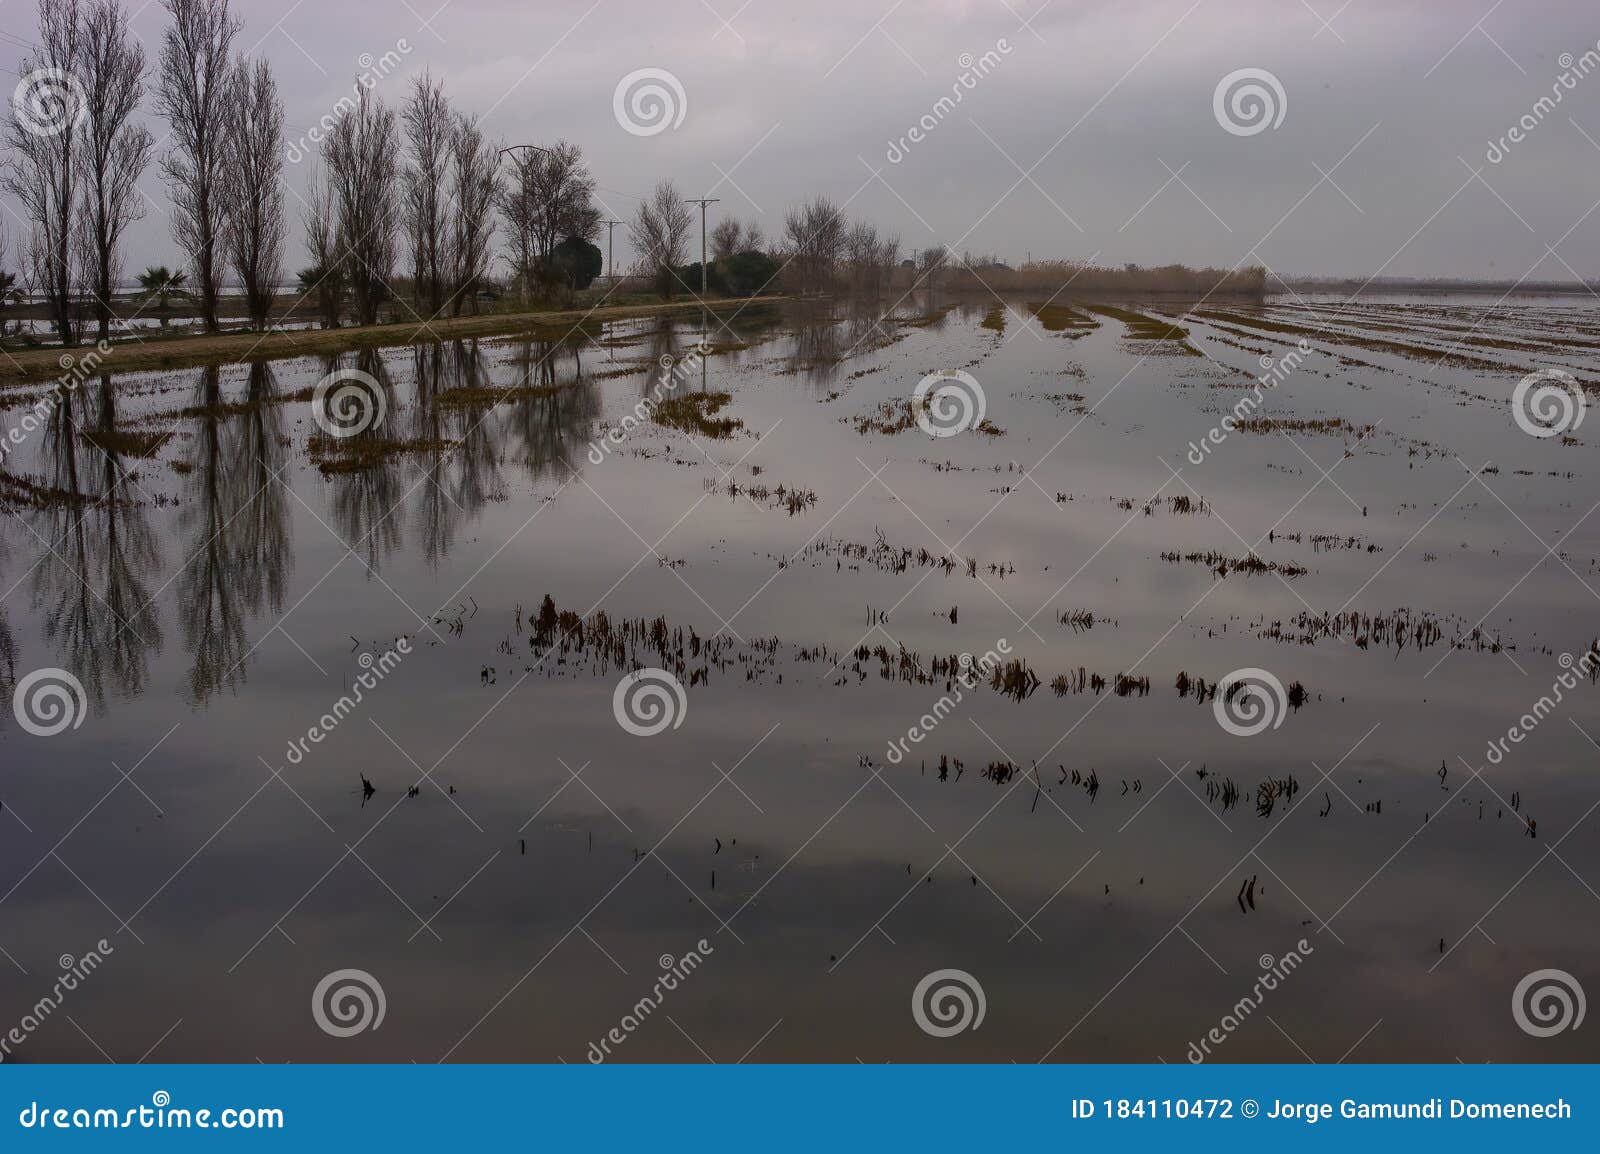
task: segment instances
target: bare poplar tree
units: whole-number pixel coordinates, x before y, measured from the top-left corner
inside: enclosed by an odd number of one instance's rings
[[[230,15],[228,0],[162,0],[173,21],[165,36],[160,57],[158,104],[170,126],[174,147],[162,158],[162,168],[171,190],[174,237],[189,257],[194,269],[196,297],[206,331],[216,331],[225,201],[222,186],[227,147],[231,45],[241,23]]]
[[[505,255],[512,268],[512,277],[525,297],[534,290],[540,279],[538,275],[538,252],[535,225],[537,206],[537,152],[529,149],[513,153],[510,175],[501,190],[499,207],[508,229],[508,247]]]
[[[845,247],[846,225],[842,212],[825,197],[819,196],[809,203],[787,213],[785,223],[785,243],[791,255],[792,264],[804,290],[821,291],[831,284],[835,268]]]
[[[477,312],[477,295],[487,275],[491,252],[490,245],[495,226],[494,208],[499,192],[499,158],[496,144],[486,140],[474,120],[458,116],[452,139],[452,198],[453,227],[451,241],[453,284],[451,295],[451,315],[459,315],[465,302],[470,301]]]
[[[943,272],[950,262],[950,254],[948,249],[942,246],[936,246],[922,250],[916,254],[916,275],[915,288],[937,288]]]
[[[339,328],[341,308],[348,280],[338,240],[337,209],[326,174],[318,169],[310,180],[306,204],[301,215],[306,234],[306,244],[313,263],[300,273],[300,288],[303,296],[316,296],[323,325],[328,328]]]
[[[414,81],[412,92],[402,112],[408,147],[408,165],[405,172],[404,221],[410,255],[414,298],[434,315],[445,307],[448,270],[452,264],[446,200],[447,180],[455,125],[441,83],[426,73]]]
[[[16,197],[32,230],[26,261],[30,280],[44,299],[57,334],[66,345],[76,342],[74,307],[77,286],[74,245],[78,183],[83,165],[83,93],[79,77],[84,53],[83,24],[79,0],[53,0],[40,6],[39,48],[25,56],[19,66],[23,79],[11,103],[12,117],[5,134],[11,155],[3,186]]]
[[[879,243],[876,227],[864,222],[858,222],[847,230],[844,242],[845,259],[848,263],[852,288],[858,290],[868,290],[876,286],[878,267],[877,262]]]
[[[672,182],[664,181],[656,186],[650,198],[641,203],[629,228],[631,240],[637,252],[641,269],[653,282],[662,298],[670,298],[677,278],[677,268],[685,262],[694,214]]]
[[[898,266],[900,258],[900,239],[898,234],[890,234],[883,237],[878,244],[875,260],[878,269],[879,287],[887,289],[891,286],[895,268]]]
[[[338,259],[349,280],[358,324],[376,324],[379,307],[388,296],[395,258],[400,211],[397,202],[399,135],[396,114],[364,87],[355,110],[342,117],[329,135],[324,152],[328,167],[337,239]]]
[[[282,253],[286,232],[282,175],[284,156],[284,111],[270,66],[264,57],[254,61],[238,60],[231,86],[229,124],[223,185],[226,205],[225,234],[228,257],[242,285],[248,316],[255,327],[266,328],[274,301],[275,287],[282,274]]]
[[[120,244],[126,228],[145,213],[136,183],[149,163],[154,138],[144,125],[133,120],[143,96],[144,50],[129,31],[128,15],[119,0],[93,0],[86,19],[81,77],[86,111],[83,146],[84,162],[80,243],[82,262],[93,298],[99,336],[103,339],[109,335],[114,290],[120,275]]]

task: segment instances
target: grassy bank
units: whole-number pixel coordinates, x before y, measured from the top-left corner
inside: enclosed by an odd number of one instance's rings
[[[312,330],[123,338],[104,356],[97,371],[114,372],[185,368],[250,360],[336,354],[362,349],[399,346],[439,340],[527,334],[548,340],[562,337],[578,323],[697,312],[703,305],[693,300],[654,304],[630,304],[595,308],[488,314],[436,319],[426,324],[411,322]],[[58,378],[63,372],[62,356],[84,356],[95,348],[92,341],[75,349],[49,348],[15,350],[0,356],[0,383],[27,383]],[[782,297],[708,299],[704,306],[715,313],[731,312],[755,303],[768,304]]]

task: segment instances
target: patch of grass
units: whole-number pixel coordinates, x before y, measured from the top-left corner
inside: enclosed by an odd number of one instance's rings
[[[522,386],[499,388],[487,386],[469,386],[447,389],[435,395],[434,401],[440,408],[482,408],[521,399],[549,397],[559,394],[574,387],[578,382],[556,385]]]
[[[893,435],[918,427],[918,405],[911,398],[897,398],[881,402],[873,411],[856,416],[852,422],[857,432],[863,435],[874,433]],[[986,418],[973,427],[972,431],[991,437],[1006,436],[1006,431]],[[931,398],[924,398],[923,405],[927,405]]]
[[[731,395],[725,392],[695,392],[667,398],[655,405],[653,416],[657,423],[682,432],[718,439],[728,438],[744,427],[743,421],[736,418],[715,416],[731,402]]]
[[[454,443],[446,440],[426,438],[413,439],[389,438],[370,434],[340,439],[318,433],[309,438],[308,450],[314,462],[324,475],[357,473],[380,466],[390,459],[411,454],[428,454],[449,451]]]
[[[1103,304],[1089,304],[1090,311],[1119,320],[1128,328],[1128,339],[1186,341],[1190,331],[1181,326],[1134,311]]]
[[[1098,322],[1088,315],[1066,305],[1043,302],[1032,302],[1027,306],[1046,331],[1057,332],[1078,330],[1085,332],[1099,327]]]

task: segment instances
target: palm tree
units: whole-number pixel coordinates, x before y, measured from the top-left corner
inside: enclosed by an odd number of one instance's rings
[[[160,312],[165,313],[168,307],[168,297],[173,294],[182,294],[186,280],[186,272],[180,270],[175,272],[170,270],[165,266],[149,266],[137,279],[147,303],[152,296],[158,299]],[[166,318],[162,317],[162,324],[166,324]]]
[[[4,319],[6,305],[14,301],[20,302],[22,295],[18,287],[18,283],[16,274],[0,270],[0,335],[4,332]]]

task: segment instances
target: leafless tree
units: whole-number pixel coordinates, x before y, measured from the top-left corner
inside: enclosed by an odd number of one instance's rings
[[[133,120],[143,95],[144,49],[131,35],[128,15],[119,0],[93,0],[84,25],[84,50],[80,76],[85,104],[82,230],[79,234],[82,262],[92,295],[100,338],[108,337],[112,315],[111,303],[120,272],[120,244],[126,228],[145,214],[137,183],[149,162],[154,140],[149,130]]]
[[[818,196],[809,203],[787,213],[785,223],[785,242],[802,291],[822,291],[831,284],[837,264],[845,247],[846,223],[841,211],[826,197]]]
[[[448,270],[453,262],[449,251],[450,235],[446,209],[447,181],[455,125],[441,83],[426,73],[416,81],[402,114],[408,146],[408,163],[405,173],[404,223],[410,255],[414,297],[434,315],[445,307]]]
[[[888,234],[880,239],[875,256],[878,273],[878,286],[886,290],[891,286],[894,272],[900,261],[900,239],[898,234]]]
[[[337,258],[349,279],[357,323],[376,324],[380,304],[387,298],[395,260],[399,210],[396,202],[399,136],[396,115],[364,87],[355,110],[342,117],[329,135],[324,152],[328,167],[337,241]]]
[[[937,288],[943,271],[949,265],[950,255],[949,250],[941,245],[924,249],[916,254],[916,273],[915,288]]]
[[[499,189],[497,145],[486,140],[474,121],[458,116],[454,128],[451,153],[452,233],[451,237],[452,285],[450,304],[453,315],[458,315],[469,299],[476,312],[478,293],[487,275],[490,258],[490,244],[495,225],[494,208]]]
[[[740,253],[764,250],[766,241],[763,231],[755,221],[744,223],[732,216],[720,222],[711,232],[710,239],[713,259],[721,260]]]
[[[282,271],[281,259],[286,232],[282,178],[284,111],[269,64],[264,57],[253,62],[239,60],[231,87],[227,157],[223,183],[227,211],[225,225],[228,256],[243,288],[248,315],[256,327],[265,329],[274,301],[274,290]]]
[[[230,14],[228,0],[162,0],[172,19],[161,48],[158,105],[169,124],[174,146],[161,161],[171,192],[174,237],[189,257],[194,269],[196,298],[206,331],[216,331],[225,203],[222,187],[227,150],[231,45],[241,23]]]
[[[348,280],[338,241],[337,207],[326,174],[317,170],[310,179],[307,200],[302,215],[307,247],[313,263],[300,274],[302,296],[316,296],[323,325],[328,328],[339,328],[341,308]]]
[[[876,286],[878,278],[878,260],[880,244],[876,228],[865,222],[859,222],[847,229],[844,248],[852,289],[858,291],[872,291]]]
[[[560,241],[573,236],[592,241],[598,235],[600,215],[593,203],[595,183],[577,145],[559,140],[550,150],[524,150],[516,157],[510,178],[501,196],[501,209],[510,228],[510,258],[516,277],[525,285],[545,285],[553,279],[548,263],[550,255]]]
[[[80,74],[85,48],[85,34],[79,0],[54,0],[40,5],[38,48],[24,57],[19,67],[24,78],[12,103],[12,118],[5,132],[11,160],[5,171],[4,187],[16,197],[32,230],[27,259],[29,278],[43,297],[58,335],[66,345],[77,341],[73,308],[77,286],[74,245],[78,185],[83,165],[83,103],[81,83],[75,79]]]
[[[650,198],[641,203],[630,226],[630,237],[637,253],[641,272],[652,280],[662,298],[670,298],[677,278],[676,269],[685,262],[690,231],[694,221],[692,211],[671,181],[664,181],[656,186]]]

